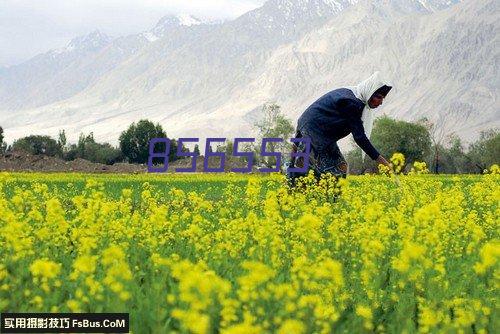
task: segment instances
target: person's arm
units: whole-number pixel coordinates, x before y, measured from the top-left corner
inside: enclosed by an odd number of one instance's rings
[[[367,137],[365,133],[361,118],[352,117],[351,122],[351,128],[353,137],[355,141],[371,159],[376,161],[378,164],[382,164],[386,166],[390,167],[390,163],[378,152],[371,142]]]
[[[388,162],[381,156],[377,150],[366,136],[365,132],[361,118],[354,114],[349,119],[349,123],[351,128],[351,132],[356,143],[371,159],[384,164]],[[380,157],[380,162],[378,161]]]

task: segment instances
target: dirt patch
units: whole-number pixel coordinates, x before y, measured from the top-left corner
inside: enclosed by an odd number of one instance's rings
[[[0,171],[21,171],[44,172],[76,172],[99,173],[104,173],[108,172],[115,173],[140,173],[147,172],[147,166],[138,164],[118,163],[111,165],[107,165],[98,163],[94,163],[87,160],[78,158],[72,161],[68,161],[55,157],[51,157],[43,155],[32,155],[22,151],[15,151],[0,156]]]
[[[110,165],[101,164],[78,158],[72,161],[68,161],[55,157],[51,157],[43,155],[34,155],[21,151],[15,151],[0,156],[0,171],[20,171],[43,172],[73,172],[96,173],[148,173],[147,165],[143,164],[117,163]],[[227,156],[225,161],[224,172],[228,172],[235,168],[245,168],[248,164],[240,158]],[[174,173],[177,168],[190,168],[192,165],[191,158],[187,158],[169,163],[168,173]],[[209,157],[208,162],[209,168],[217,168],[221,165],[218,157]],[[204,156],[198,156],[196,163],[196,172],[203,172],[204,168]],[[252,172],[257,172],[257,166],[252,166]]]

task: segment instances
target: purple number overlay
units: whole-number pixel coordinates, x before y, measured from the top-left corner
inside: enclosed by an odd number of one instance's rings
[[[179,138],[178,141],[177,153],[176,153],[178,157],[192,157],[192,164],[190,168],[176,168],[176,172],[196,172],[196,162],[198,154],[194,152],[184,152],[182,151],[183,145],[183,143],[190,142],[198,143],[200,139],[196,138]]]
[[[304,164],[302,168],[289,168],[289,172],[292,172],[307,173],[309,168],[309,159],[311,147],[311,139],[307,137],[304,137],[300,138],[292,138],[290,141],[294,143],[303,142],[305,143],[305,148],[306,148],[305,152],[292,152],[291,154],[292,158],[296,157],[295,161],[297,161],[297,158],[303,157],[304,159]]]
[[[148,172],[159,173],[166,172],[168,169],[168,165],[170,146],[170,140],[167,138],[153,138],[150,142],[149,147],[148,170]],[[163,158],[163,166],[159,168],[155,168],[153,162],[153,158]],[[165,152],[154,152],[155,145],[160,143],[165,143]]]
[[[273,142],[278,143],[283,142],[283,138],[265,138],[262,140],[261,151],[261,156],[268,157],[276,157],[276,166],[273,168],[260,168],[259,171],[262,172],[278,172],[280,171],[281,159],[281,154],[278,152],[268,152],[266,151],[267,143],[271,143]]]
[[[203,171],[206,172],[224,172],[225,158],[225,154],[222,152],[210,152],[209,149],[211,147],[211,143],[214,142],[225,142],[226,138],[207,138],[205,150],[204,168]],[[211,156],[219,156],[220,158],[220,166],[217,168],[209,168],[208,165],[208,158]]]
[[[149,143],[148,172],[155,173],[162,173],[168,171],[169,161],[169,154],[171,145],[171,141],[167,138],[152,138]],[[226,138],[206,138],[203,172],[224,172],[226,157],[224,152],[211,152],[211,143],[219,142],[221,143],[225,142]],[[248,173],[252,171],[254,156],[254,152],[240,152],[238,149],[239,144],[246,142],[251,143],[255,142],[255,138],[235,138],[232,155],[235,157],[246,157],[248,163],[246,167],[242,168],[232,168],[231,172]],[[175,172],[196,172],[196,162],[199,155],[194,152],[183,152],[184,143],[199,143],[199,138],[178,138],[178,145],[176,153],[177,157],[191,157],[191,167],[185,168],[176,168]],[[268,143],[279,143],[283,142],[283,138],[263,138],[261,148],[261,156],[266,157],[276,157],[276,165],[272,168],[260,168],[258,172],[279,172],[282,158],[280,152],[266,151]],[[305,152],[292,152],[291,157],[296,159],[302,157],[305,165],[301,168],[289,168],[289,172],[298,172],[303,173],[308,171],[309,165],[309,156],[311,149],[311,142],[310,138],[291,138],[291,142],[295,143],[300,142],[304,142],[306,147]],[[220,157],[220,165],[215,168],[210,168],[208,162],[209,157]],[[161,152],[155,152],[155,148],[157,144],[165,144],[165,149]],[[164,162],[160,167],[156,167],[154,163],[160,159]]]
[[[231,171],[233,172],[248,173],[252,171],[253,157],[253,152],[238,152],[238,144],[241,142],[255,142],[255,138],[235,138],[233,150],[233,156],[238,157],[247,157],[248,164],[246,168],[233,168]]]

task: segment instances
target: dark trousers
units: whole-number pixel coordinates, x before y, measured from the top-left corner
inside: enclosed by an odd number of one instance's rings
[[[304,165],[303,157],[295,158],[297,157],[292,158],[286,172],[287,179],[292,186],[294,186],[298,177],[305,176],[312,169],[316,178],[318,181],[323,173],[331,173],[337,177],[346,177],[346,171],[342,169],[342,165],[347,166],[346,161],[341,152],[336,142],[331,143],[326,141],[322,138],[317,138],[304,128],[301,129],[296,131],[295,138],[302,138],[307,137],[311,139],[311,148],[309,156],[309,166],[307,172],[303,173],[297,172],[290,172],[288,168],[302,168]],[[294,143],[292,150],[295,152],[306,152],[306,146],[304,142],[300,142],[298,143]]]

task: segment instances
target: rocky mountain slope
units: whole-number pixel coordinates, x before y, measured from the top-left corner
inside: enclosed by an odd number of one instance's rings
[[[268,101],[276,101],[294,121],[309,104],[326,92],[337,87],[355,84],[379,69],[391,80],[395,87],[379,111],[401,119],[412,120],[428,117],[447,133],[455,132],[467,141],[476,138],[481,130],[500,126],[500,113],[497,103],[499,92],[498,1],[390,0],[361,1],[353,0],[270,0],[261,7],[231,21],[209,24],[192,17],[162,19],[152,30],[140,34],[113,39],[98,32],[73,40],[66,49],[52,51],[17,66],[0,69],[0,117],[8,140],[32,133],[55,134],[64,127],[70,140],[76,140],[78,133],[93,131],[96,139],[116,142],[120,133],[132,122],[145,117],[160,122],[171,137],[241,136],[250,137],[255,135],[251,125],[259,117],[262,105]]]

